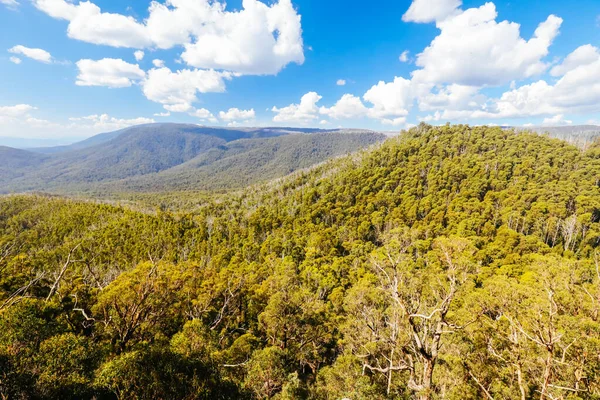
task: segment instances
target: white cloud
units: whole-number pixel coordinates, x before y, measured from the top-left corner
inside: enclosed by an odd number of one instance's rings
[[[336,104],[329,108],[323,107],[319,108],[320,113],[335,119],[347,119],[360,118],[367,115],[368,109],[365,107],[360,98],[351,94],[344,94],[336,103]]]
[[[340,80],[337,80],[336,85],[341,86],[345,86],[346,84],[346,80],[342,79],[338,79]]]
[[[244,0],[240,11],[226,11],[224,2],[204,0],[170,0],[163,4],[155,1],[150,4],[148,18],[142,23],[129,16],[104,12],[96,5],[88,1],[76,4],[61,0],[33,0],[35,6],[52,17],[69,21],[68,37],[92,43],[117,47],[146,48],[155,47],[167,49],[177,46],[185,47],[181,58],[191,66],[207,69],[222,69],[247,74],[276,74],[289,63],[303,64],[304,60],[302,34],[300,19],[290,0],[281,0],[269,6],[257,0]]]
[[[426,23],[442,21],[448,17],[458,13],[457,9],[461,6],[462,2],[461,0],[413,0],[413,1],[407,12],[403,15],[402,20],[406,22]]]
[[[38,108],[25,104],[20,104],[13,106],[0,106],[0,126],[3,136],[25,138],[47,138],[51,137],[62,138],[70,137],[77,138],[84,138],[98,133],[112,131],[135,125],[150,123],[155,121],[150,118],[141,117],[135,118],[117,118],[104,114],[99,115],[97,114],[81,117],[74,117],[62,122],[50,121],[32,116],[31,113]]]
[[[97,61],[88,59],[79,60],[76,64],[79,70],[77,78],[76,84],[80,86],[104,86],[112,88],[116,88],[129,87],[135,82],[139,81],[145,78],[145,72],[139,68],[138,64],[130,64],[120,59],[105,58]]]
[[[321,125],[325,125],[329,124],[329,121],[325,120],[322,120],[318,123]]]
[[[597,48],[589,44],[579,47],[565,58],[561,64],[554,67],[550,70],[551,75],[556,77],[565,75],[568,72],[575,69],[580,66],[584,66],[594,62],[600,59],[600,54]]]
[[[579,113],[579,114],[600,112],[600,52],[595,61],[590,58],[585,62],[578,62],[574,64],[566,63],[573,69],[569,70],[554,84],[541,80],[506,91],[498,98],[486,100],[479,108],[447,110],[441,113],[437,113],[429,117],[436,120],[501,119],[540,116],[548,115],[556,117],[565,114]]]
[[[544,72],[549,66],[541,60],[548,54],[548,48],[557,35],[562,22],[561,18],[551,15],[537,27],[532,38],[527,41],[520,37],[520,25],[513,22],[496,22],[497,13],[494,3],[487,3],[481,7],[468,9],[459,14],[447,18],[438,24],[440,33],[423,52],[417,55],[416,65],[422,68],[413,72],[413,77],[416,81],[438,84],[451,83],[470,86],[499,85],[518,79],[528,78]]]
[[[12,118],[21,117],[36,109],[37,108],[27,104],[20,104],[12,106],[0,106],[0,118]]]
[[[0,0],[0,4],[2,4],[6,6],[7,8],[11,9],[15,9],[19,6],[19,2],[15,0]]]
[[[389,119],[383,119],[381,122],[385,125],[401,126],[406,124],[406,118],[404,117],[397,117],[399,118]]]
[[[212,123],[217,123],[218,121],[216,117],[208,110],[203,108],[199,109],[197,109],[193,112],[190,113],[190,115],[198,118],[204,121],[208,121]]]
[[[254,109],[246,110],[241,110],[237,108],[230,108],[227,112],[221,111],[219,113],[219,118],[224,121],[228,122],[241,121],[245,121],[250,120],[255,118],[255,113]]]
[[[138,60],[138,62],[142,61],[145,55],[144,51],[138,50],[134,52],[134,56],[137,62]]]
[[[276,74],[286,65],[293,62],[299,64],[304,62],[302,34],[300,16],[296,13],[290,0],[282,0],[270,6],[256,0],[244,0],[243,9],[238,12],[225,12],[223,4],[216,2],[209,6],[206,0],[197,2],[191,2],[190,11],[200,15],[205,14],[207,7],[209,18],[196,18],[188,28],[189,34],[194,38],[193,43],[185,44],[182,59],[190,65],[201,68],[221,68],[247,74]],[[152,14],[147,24],[151,26]],[[183,7],[174,11],[183,11]],[[162,20],[158,19],[159,25]]]
[[[95,131],[102,132],[112,131],[135,125],[154,123],[155,121],[150,118],[141,117],[129,119],[123,119],[112,117],[107,114],[96,114],[82,117],[70,118],[69,120],[76,123],[69,126],[74,127],[90,129]]]
[[[172,114],[171,113],[167,111],[167,112],[158,113],[152,114],[156,117],[168,117]]]
[[[553,117],[543,119],[542,125],[547,126],[554,126],[569,125],[573,124],[571,120],[566,120],[562,114],[558,114]]]
[[[303,124],[318,119],[319,109],[316,104],[323,98],[317,92],[310,92],[303,95],[299,104],[290,104],[289,106],[281,108],[274,107],[270,110],[277,114],[274,116],[273,121],[278,122],[291,122]]]
[[[399,57],[399,61],[404,63],[409,62],[409,50],[406,50],[402,52]]]
[[[486,97],[480,94],[478,87],[454,84],[439,88],[437,91],[428,91],[419,95],[419,106],[420,110],[428,111],[441,109],[448,110],[478,109],[485,103]]]
[[[193,70],[185,69],[174,72],[165,67],[165,68],[152,69],[148,72],[147,77],[142,83],[143,94],[150,100],[162,104],[171,111],[174,111],[174,106],[187,111],[192,108],[192,104],[197,100],[196,93],[221,92],[225,92],[225,80],[231,79],[235,75],[231,73],[197,69]]]
[[[13,56],[12,55],[9,59],[12,63],[17,64],[21,64],[22,60],[20,58]]]
[[[170,112],[174,112],[178,113],[187,112],[193,109],[192,105],[188,103],[179,103],[181,104],[176,104],[170,105],[168,104],[163,106],[164,108]]]
[[[141,48],[152,46],[146,27],[138,22],[132,17],[119,14],[102,12],[98,6],[88,1],[76,4],[62,0],[33,0],[33,4],[39,9],[52,17],[69,21],[67,33],[70,38],[95,44],[119,47]]]
[[[15,54],[19,54],[32,59],[38,61],[45,63],[52,63],[52,57],[50,53],[42,49],[36,48],[29,48],[21,45],[17,45],[7,50],[11,53]]]
[[[163,60],[158,59],[154,59],[152,62],[155,67],[157,68],[161,68],[165,66],[165,64]]]
[[[574,51],[556,71],[565,74],[553,85],[542,80],[505,92],[500,98],[494,101],[494,107],[490,110],[493,115],[498,115],[502,117],[516,117],[542,115],[556,115],[570,113],[600,112],[600,53],[596,47],[585,51],[596,54],[595,60],[590,57],[580,58],[581,48]]]
[[[381,81],[366,92],[363,97],[365,101],[374,105],[369,111],[369,115],[373,118],[403,117],[407,115],[413,102],[412,85],[411,81],[400,77],[395,77],[394,82],[386,83]]]

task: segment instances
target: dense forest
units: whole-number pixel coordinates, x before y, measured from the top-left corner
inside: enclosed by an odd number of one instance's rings
[[[0,197],[0,399],[467,399],[600,399],[600,142],[581,149],[559,140],[492,127],[449,126],[433,127],[423,124],[376,147],[331,161],[278,180],[233,193],[204,196],[189,209],[182,200],[179,211],[39,195],[13,195]]]

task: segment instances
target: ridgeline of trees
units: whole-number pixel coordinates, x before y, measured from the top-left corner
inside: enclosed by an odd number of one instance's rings
[[[305,399],[600,399],[600,145],[591,146],[583,151],[558,140],[486,127],[421,125],[373,150],[340,159],[255,189],[207,199],[193,211],[142,213],[129,208],[41,196],[8,196],[0,199],[0,398],[11,399]]]

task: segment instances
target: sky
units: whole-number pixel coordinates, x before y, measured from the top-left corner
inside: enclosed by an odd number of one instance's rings
[[[432,124],[457,123],[522,126],[600,124],[600,1],[526,0],[496,1],[464,0],[380,0],[369,4],[350,0],[234,0],[227,2],[203,0],[0,0],[0,137],[36,139],[64,143],[137,124],[156,122],[180,122],[220,126],[283,126],[333,128],[339,127],[399,131],[424,121]]]

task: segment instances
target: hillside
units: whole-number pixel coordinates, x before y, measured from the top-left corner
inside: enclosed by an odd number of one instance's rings
[[[600,193],[600,146],[582,150],[560,140],[488,127],[449,126],[433,127],[424,124],[363,153],[342,157],[270,183],[211,198],[194,211],[143,213],[124,207],[38,196],[4,196],[0,204],[0,395],[19,398],[102,398],[341,399],[430,399],[597,398],[600,394],[599,295]]]
[[[180,165],[158,173],[124,180],[102,186],[98,189],[106,189],[113,192],[182,190],[189,189],[218,190],[244,187],[252,183],[264,182],[319,163],[331,158],[351,153],[384,140],[384,136],[370,132],[348,133],[331,132],[333,133],[292,134],[274,138],[237,140],[212,149]]]
[[[29,152],[14,150],[23,155],[28,154],[23,163],[15,166],[11,172],[0,172],[0,192],[41,190],[63,192],[93,190],[109,190],[111,185],[98,185],[102,182],[111,182],[129,178],[133,182],[114,184],[114,188],[154,189],[164,187],[183,189],[227,188],[284,175],[296,169],[306,167],[325,160],[330,157],[358,150],[384,139],[383,135],[368,131],[355,132],[306,130],[306,134],[290,128],[249,128],[235,129],[202,127],[194,125],[172,124],[152,124],[133,127],[121,131],[98,135],[85,141],[64,147],[33,150]],[[235,154],[239,157],[233,164],[221,161]],[[164,175],[157,174],[174,167],[179,168]],[[321,136],[317,139],[304,138],[305,134]],[[197,172],[199,164],[205,166],[204,170]],[[208,165],[211,161],[220,163],[213,167]],[[32,161],[31,165],[25,162],[29,157]],[[262,138],[274,138],[270,142]],[[239,176],[247,177],[240,181]]]
[[[33,154],[27,151],[12,148],[3,146],[0,146],[0,160],[3,160],[0,164],[0,185],[11,180],[19,177],[31,170],[38,167],[49,158],[43,155]]]

